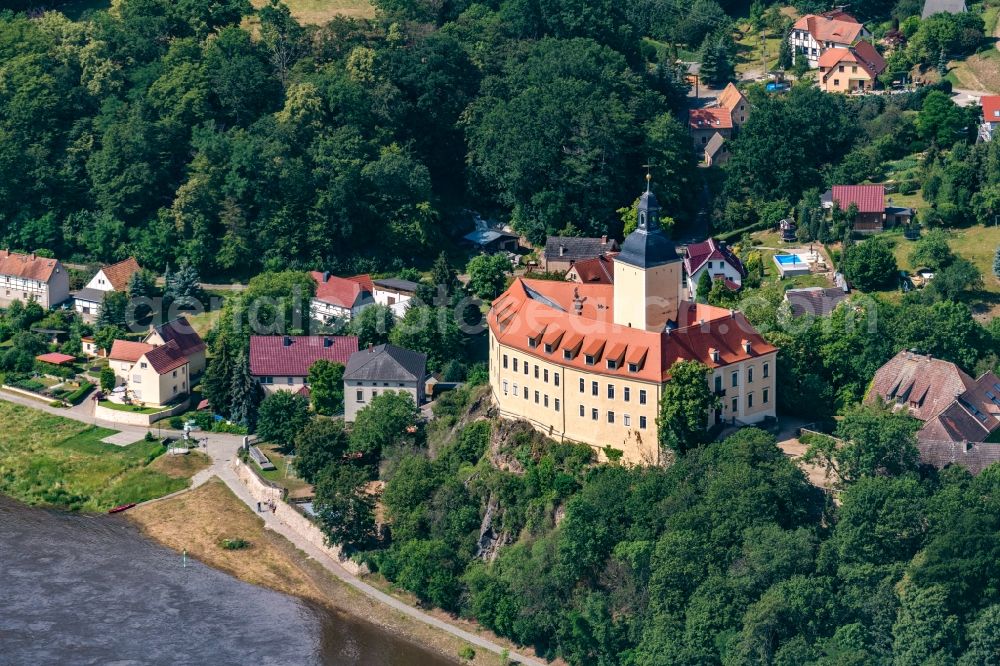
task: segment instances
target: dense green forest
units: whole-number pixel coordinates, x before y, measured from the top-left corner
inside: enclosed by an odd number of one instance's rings
[[[801,469],[778,448],[772,435],[753,428],[686,452],[669,468],[630,468],[611,463],[596,465],[590,447],[549,441],[524,424],[482,418],[486,399],[481,389],[466,388],[449,394],[434,407],[438,418],[422,430],[412,402],[392,394],[380,395],[347,434],[338,421],[314,417],[297,438],[284,440],[297,454],[297,470],[316,485],[315,507],[328,536],[423,602],[476,620],[497,633],[575,665],[760,664],[892,664],[993,664],[1000,655],[1000,581],[995,563],[1000,551],[1000,480],[995,466],[974,478],[958,467],[940,471],[919,467],[912,418],[873,407],[848,409],[836,432],[851,443],[833,451],[840,491],[837,502],[807,481]],[[362,488],[376,474],[387,482],[381,498],[387,524],[376,530],[373,498]],[[309,420],[302,398],[301,403],[296,413]]]

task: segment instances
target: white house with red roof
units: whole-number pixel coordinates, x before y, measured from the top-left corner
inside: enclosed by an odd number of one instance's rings
[[[171,340],[165,344],[158,345],[115,339],[109,354],[109,363],[115,374],[117,386],[124,386],[126,396],[130,401],[150,406],[162,406],[178,401],[189,394],[191,374],[189,361],[175,341]]]
[[[979,138],[983,141],[991,141],[1000,129],[1000,96],[983,96],[981,102],[983,117],[980,127]]]
[[[363,274],[345,278],[332,275],[328,272],[312,271],[310,275],[316,283],[316,293],[310,303],[310,314],[313,319],[324,322],[328,322],[335,319],[350,320],[364,308],[376,302],[373,294],[375,287],[369,275]]]
[[[7,250],[0,250],[0,307],[6,307],[16,300],[27,302],[33,300],[37,302],[44,308],[52,307],[61,303],[69,298],[69,283],[67,273],[59,260],[40,256],[34,253],[28,254],[13,253]]]
[[[691,301],[696,300],[698,296],[697,287],[702,274],[707,272],[713,280],[722,280],[729,289],[736,291],[741,288],[743,279],[747,274],[746,270],[740,259],[735,255],[726,243],[712,238],[705,241],[687,246],[683,262],[686,284],[686,294]]]
[[[353,336],[250,336],[250,374],[257,380],[267,394],[282,390],[299,392],[308,390],[307,378],[312,364],[321,359],[342,364],[346,366],[352,354],[358,351],[358,338]]]
[[[841,10],[835,10],[819,14],[809,14],[797,20],[790,31],[788,39],[795,62],[804,57],[812,69],[819,65],[819,59],[828,48],[847,48],[853,46],[859,39],[871,39],[872,35],[857,19]]]
[[[180,316],[160,325],[151,325],[143,342],[156,346],[164,345],[174,341],[183,355],[187,357],[190,363],[190,371],[193,376],[198,376],[205,370],[207,346],[185,316]]]
[[[120,262],[102,267],[83,288],[74,294],[74,307],[84,320],[93,321],[97,319],[105,295],[111,292],[117,292],[126,293],[131,276],[142,269],[134,256]]]
[[[819,74],[818,81],[820,88],[827,92],[861,92],[872,89],[877,83],[877,77],[885,71],[887,65],[885,60],[872,44],[862,39],[853,46],[832,48],[825,50],[818,60]]]

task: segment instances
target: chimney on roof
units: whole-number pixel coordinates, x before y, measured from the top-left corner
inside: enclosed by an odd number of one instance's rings
[[[750,341],[746,339],[744,339],[741,344],[746,354],[750,354],[752,350],[752,345]]]
[[[330,277],[330,275],[329,271],[324,271],[322,277],[323,283],[327,283]]]
[[[607,235],[602,235],[601,237],[601,241],[602,245],[606,245],[608,240],[608,239]]]
[[[374,345],[371,343],[369,343],[367,349],[369,353],[373,353],[374,351]]]
[[[323,339],[323,345],[325,348],[329,348],[333,345],[333,341],[332,338],[325,336]]]
[[[291,337],[287,336],[283,336],[282,344],[286,347],[291,346],[292,342],[292,341]]]
[[[736,310],[731,308],[729,311],[730,316],[731,320],[735,318]]]
[[[559,256],[561,257],[565,255],[565,251],[566,249],[564,245],[560,245],[559,248]]]

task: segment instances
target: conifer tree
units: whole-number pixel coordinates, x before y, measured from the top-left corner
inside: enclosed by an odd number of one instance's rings
[[[233,400],[232,392],[234,383],[234,356],[228,330],[221,328],[213,341],[212,348],[212,356],[201,382],[203,394],[215,412],[225,417],[230,417]]]
[[[189,262],[185,260],[180,265],[177,272],[171,276],[166,292],[170,297],[170,301],[183,309],[194,309],[203,299],[203,291],[200,286],[200,279],[197,269]]]
[[[230,391],[231,397],[231,419],[238,424],[246,427],[252,432],[256,425],[258,407],[260,403],[260,388],[252,376],[250,371],[248,350],[243,350],[239,355],[233,371]]]

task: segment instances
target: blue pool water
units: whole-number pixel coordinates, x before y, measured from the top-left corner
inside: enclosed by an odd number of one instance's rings
[[[805,262],[801,261],[797,255],[776,255],[774,258],[779,264],[784,265],[791,265]]]

